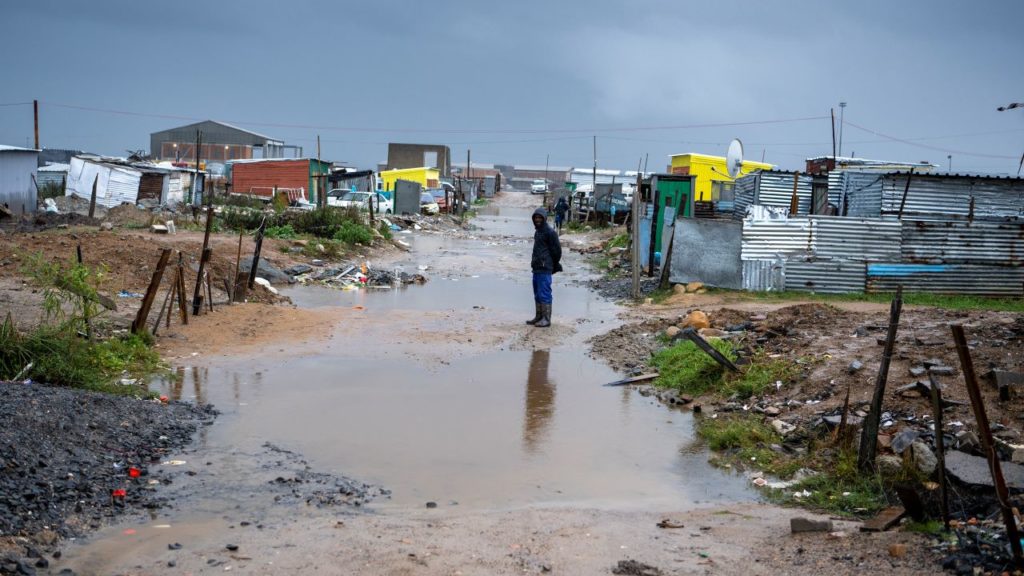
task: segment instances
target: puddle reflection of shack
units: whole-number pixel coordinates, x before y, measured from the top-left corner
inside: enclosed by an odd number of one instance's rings
[[[523,444],[525,452],[534,453],[538,451],[551,424],[555,410],[556,385],[549,377],[550,352],[546,350],[535,350],[530,357],[525,398],[525,407],[523,437]]]

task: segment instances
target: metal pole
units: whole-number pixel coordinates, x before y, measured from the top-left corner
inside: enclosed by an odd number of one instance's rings
[[[839,155],[842,156],[842,147],[843,133],[844,117],[845,107],[847,106],[847,102],[840,102],[839,104],[841,111],[840,115],[839,134]]]
[[[327,206],[325,201],[326,197],[322,189],[321,172],[320,174],[321,166],[321,159],[320,136],[318,133],[317,138],[317,168],[316,172],[317,192],[316,204],[321,208]]]
[[[593,137],[593,162],[592,185],[592,195],[596,193],[596,179],[597,161],[596,134]]]
[[[836,130],[834,108],[830,108],[831,119],[832,135],[832,150],[833,154],[832,156],[833,164],[835,163],[836,155]],[[762,160],[763,162],[763,155]]]

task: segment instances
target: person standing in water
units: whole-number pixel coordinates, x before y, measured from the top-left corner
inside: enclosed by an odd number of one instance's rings
[[[538,327],[549,327],[551,323],[552,304],[553,300],[552,287],[552,275],[563,270],[560,263],[561,255],[561,247],[557,232],[547,224],[547,211],[543,208],[539,208],[532,214],[532,219],[535,229],[531,265],[533,276],[532,282],[536,309],[535,317],[526,323]]]

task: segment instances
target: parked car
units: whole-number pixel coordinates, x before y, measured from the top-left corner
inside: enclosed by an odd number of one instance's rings
[[[447,206],[446,192],[444,188],[432,188],[425,191],[425,192],[430,194],[439,208],[439,210],[445,210]],[[452,192],[448,192],[449,196]]]
[[[420,204],[421,213],[428,215],[435,215],[439,214],[440,210],[438,203],[435,201],[434,196],[430,193],[425,191],[421,193]]]
[[[546,194],[548,186],[546,180],[542,179],[535,179],[531,185],[531,194]]]
[[[328,192],[328,205],[340,207],[355,207],[361,210],[368,210],[370,200],[374,195],[373,202],[373,206],[374,212],[389,215],[393,213],[393,202],[381,193],[377,192],[354,191],[341,189],[335,189]]]

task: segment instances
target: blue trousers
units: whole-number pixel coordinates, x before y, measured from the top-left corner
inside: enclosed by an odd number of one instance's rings
[[[535,301],[544,304],[552,304],[553,299],[552,288],[552,274],[544,272],[534,272],[532,282]]]

